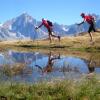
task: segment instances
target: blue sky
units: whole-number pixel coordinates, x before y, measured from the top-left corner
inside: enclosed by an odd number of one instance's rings
[[[69,25],[74,23],[79,22],[82,20],[80,16],[81,11],[82,12],[89,13],[94,13],[100,15],[100,0],[0,0],[0,22],[2,23],[6,21],[7,20],[11,19],[20,15],[24,12],[26,12],[32,16],[36,19],[40,21],[43,17],[44,18],[48,19],[54,22],[56,22],[60,24],[64,24]]]

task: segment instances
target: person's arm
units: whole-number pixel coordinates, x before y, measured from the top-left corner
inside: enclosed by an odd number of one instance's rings
[[[79,26],[85,22],[86,21],[83,21],[80,23],[76,25],[80,25]]]
[[[36,29],[40,28],[43,24],[44,23],[40,24],[38,27],[34,28]]]
[[[42,67],[38,65],[34,65],[37,67],[41,70],[42,70]]]

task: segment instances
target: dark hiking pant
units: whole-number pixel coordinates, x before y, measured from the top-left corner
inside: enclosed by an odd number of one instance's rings
[[[92,31],[96,32],[94,23],[92,22],[89,27],[88,33],[90,33]]]

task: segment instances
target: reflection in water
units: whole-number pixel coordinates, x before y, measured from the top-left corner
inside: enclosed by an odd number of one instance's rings
[[[89,73],[91,73],[95,72],[95,69],[100,68],[100,57],[99,59],[95,59],[93,55],[91,55],[89,60],[87,61],[85,62],[87,62],[87,66],[89,71]]]
[[[10,52],[2,53],[0,55],[0,79],[2,79],[7,80],[9,76],[15,81],[25,81],[30,82],[46,79],[52,79],[53,77],[58,78],[64,78],[68,79],[75,78],[79,78],[84,74],[96,72],[94,73],[100,73],[100,58],[98,57],[95,58],[94,55],[91,55],[89,60],[89,57],[88,60],[85,59],[72,56],[68,56],[62,55],[59,53],[53,54],[55,53],[49,52],[51,53],[46,53],[32,52],[22,52],[8,51]],[[41,73],[42,71],[42,75]]]
[[[52,57],[51,51],[48,56],[48,60],[47,64],[43,69],[41,66],[37,65],[34,66],[38,67],[42,72],[43,73],[52,72],[53,70],[53,66],[54,62],[56,59],[60,59],[60,53],[58,56],[54,56],[54,54]]]
[[[96,63],[96,62],[92,60],[92,56],[89,61],[88,66],[89,73],[93,73],[95,71]]]

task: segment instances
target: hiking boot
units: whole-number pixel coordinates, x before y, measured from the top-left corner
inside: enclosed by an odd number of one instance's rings
[[[59,35],[58,37],[59,43],[61,38]]]

